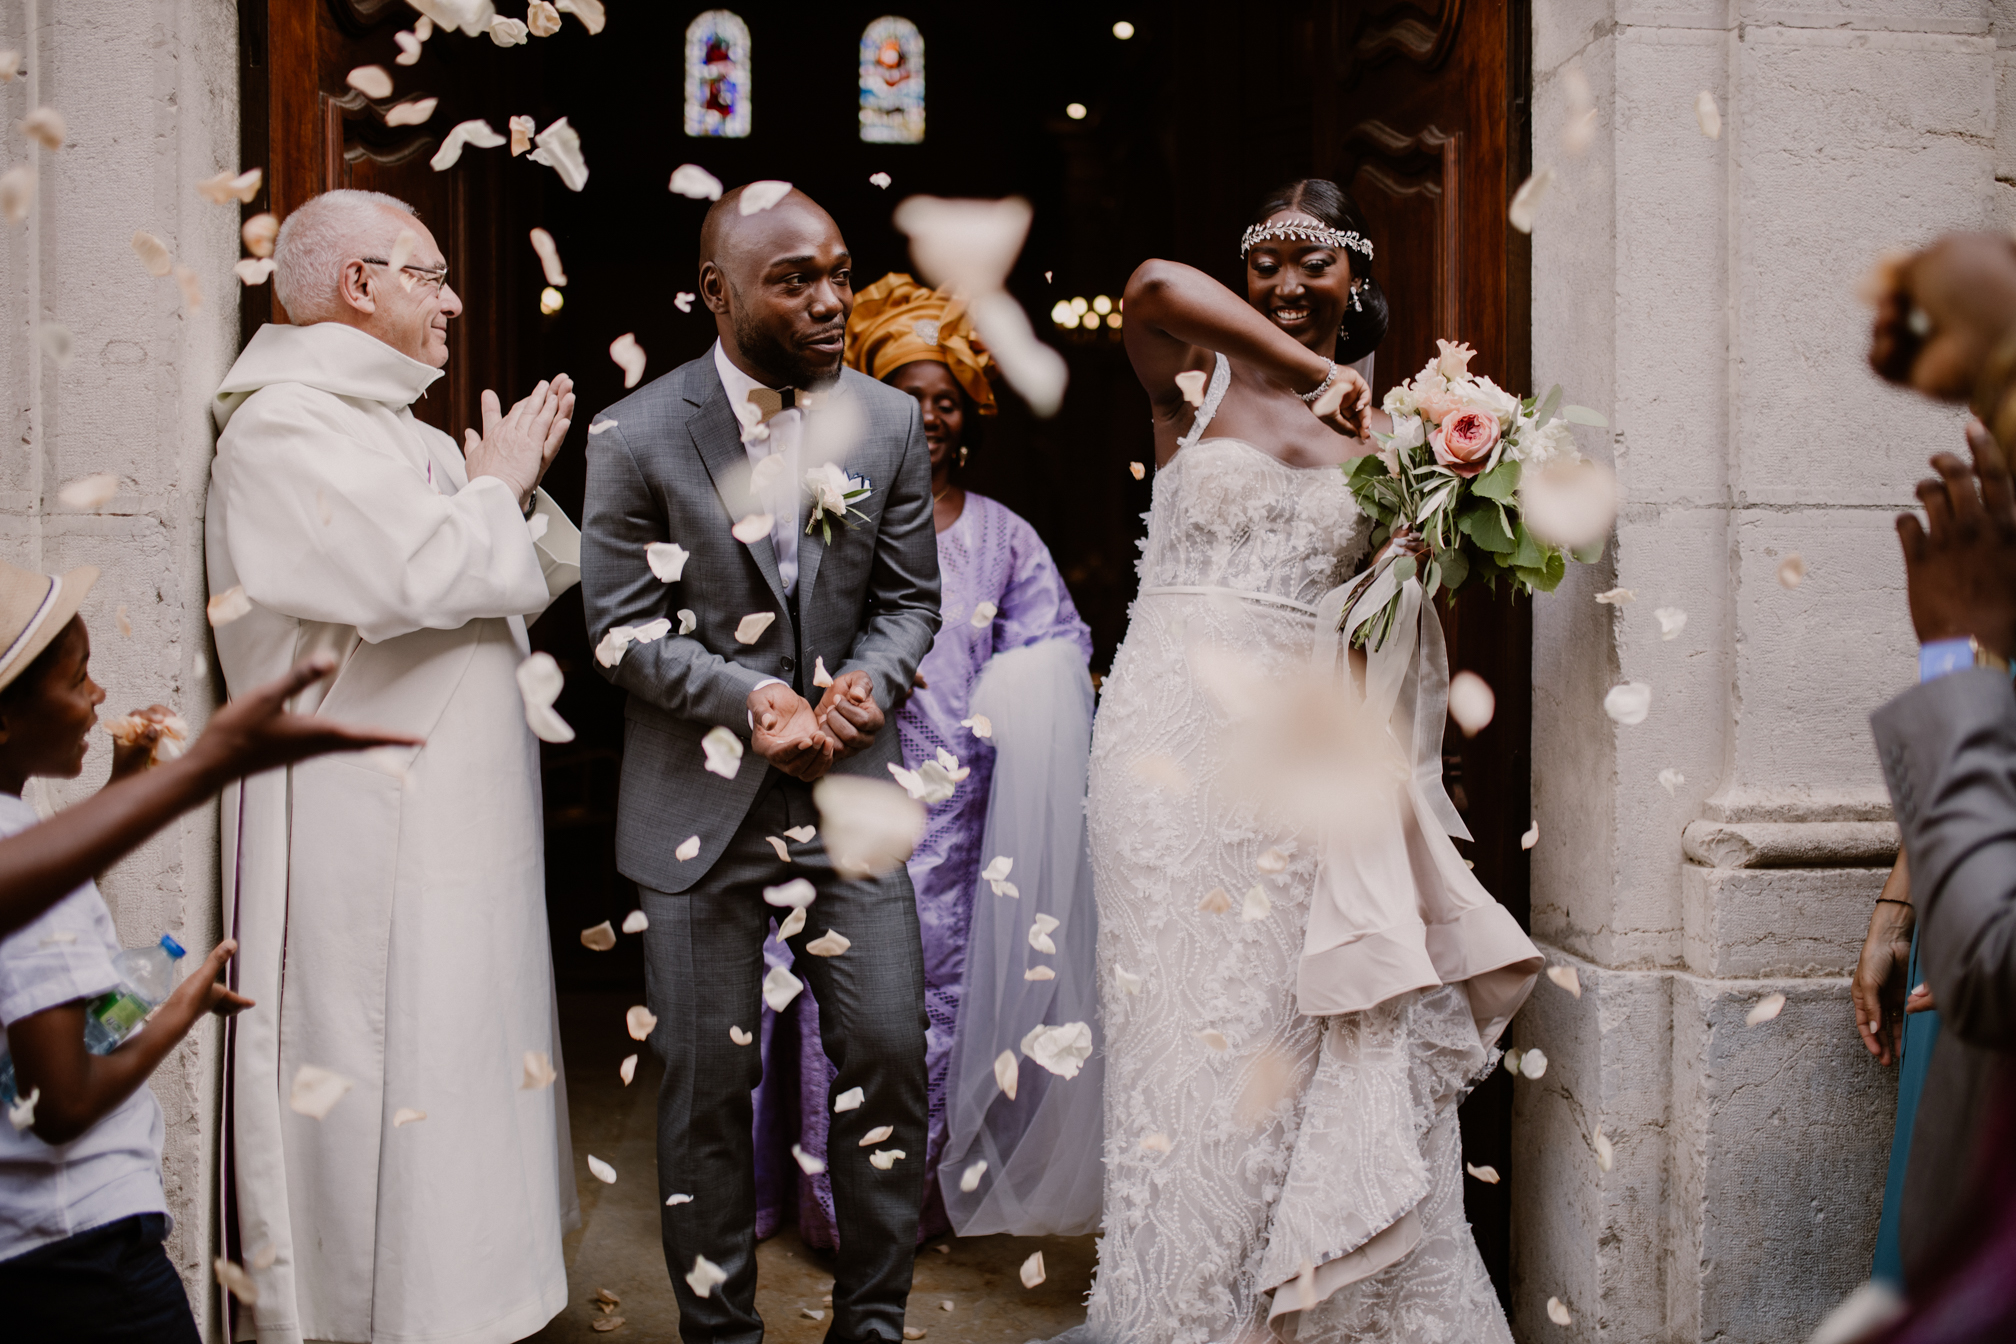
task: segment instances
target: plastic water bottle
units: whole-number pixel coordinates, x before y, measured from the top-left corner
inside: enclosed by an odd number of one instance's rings
[[[108,1055],[137,1030],[147,1017],[175,989],[177,964],[187,952],[171,935],[163,934],[154,946],[123,950],[112,959],[120,985],[86,1003],[84,1043],[89,1054]],[[0,1101],[12,1106],[18,1097],[11,1053],[0,1052]]]

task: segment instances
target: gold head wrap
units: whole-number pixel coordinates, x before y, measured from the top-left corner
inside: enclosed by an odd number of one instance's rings
[[[972,327],[963,299],[946,291],[927,288],[905,273],[890,273],[858,293],[846,329],[845,364],[881,381],[904,365],[922,360],[943,363],[982,415],[994,415],[997,409],[989,378],[995,363]]]

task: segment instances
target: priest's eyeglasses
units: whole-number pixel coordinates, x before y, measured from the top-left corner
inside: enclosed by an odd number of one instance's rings
[[[425,287],[430,292],[437,293],[445,286],[448,268],[445,264],[438,268],[428,268],[411,265],[403,265],[399,268],[404,274],[413,277],[407,288],[415,284]],[[363,257],[359,261],[369,265],[391,266],[389,259]]]

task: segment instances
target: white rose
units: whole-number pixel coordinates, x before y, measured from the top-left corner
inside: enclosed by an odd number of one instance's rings
[[[1404,417],[1415,415],[1419,408],[1413,389],[1405,383],[1395,386],[1389,390],[1382,402],[1382,408],[1397,421]]]
[[[1423,421],[1416,415],[1394,416],[1393,432],[1390,437],[1390,446],[1396,450],[1404,450],[1419,447],[1426,441]]]
[[[1572,463],[1580,459],[1579,448],[1572,431],[1564,420],[1553,418],[1544,427],[1521,434],[1518,459],[1528,466],[1537,468],[1560,462]]]
[[[805,485],[812,497],[814,513],[844,514],[847,508],[845,496],[849,488],[847,477],[838,465],[830,462],[820,467],[807,471],[805,475]]]
[[[1490,378],[1481,376],[1474,379],[1461,393],[1465,407],[1496,415],[1502,429],[1509,428],[1520,412],[1522,403],[1518,398],[1500,388]]]

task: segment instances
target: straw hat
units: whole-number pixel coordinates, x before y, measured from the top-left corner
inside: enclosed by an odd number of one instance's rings
[[[101,571],[95,566],[81,566],[58,578],[0,562],[0,689],[4,689],[52,643],[78,611]]]

